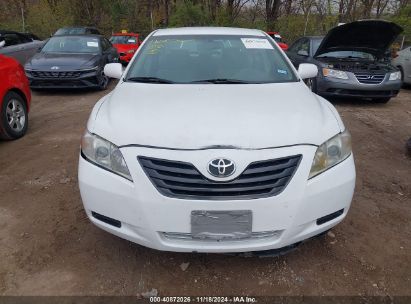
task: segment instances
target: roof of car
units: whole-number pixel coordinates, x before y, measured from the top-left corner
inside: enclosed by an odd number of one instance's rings
[[[179,35],[237,35],[242,36],[240,35],[247,36],[265,36],[265,33],[263,31],[255,29],[236,28],[224,27],[183,27],[181,28],[176,28],[160,29],[156,31],[153,35],[154,36]]]

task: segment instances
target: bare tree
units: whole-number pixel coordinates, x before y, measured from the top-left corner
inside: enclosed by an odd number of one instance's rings
[[[274,30],[276,21],[277,21],[279,12],[280,10],[281,0],[266,0],[265,6],[266,16],[266,24],[267,30]]]
[[[226,7],[229,18],[230,23],[232,23],[235,21],[242,9],[250,0],[227,0],[227,5]]]

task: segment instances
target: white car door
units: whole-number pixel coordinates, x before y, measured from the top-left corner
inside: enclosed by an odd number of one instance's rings
[[[402,59],[404,74],[404,82],[408,84],[411,84],[411,47],[409,47],[400,52],[402,53],[403,61]]]

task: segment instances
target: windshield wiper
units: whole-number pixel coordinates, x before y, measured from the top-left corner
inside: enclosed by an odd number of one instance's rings
[[[222,84],[249,84],[251,83],[243,80],[234,79],[220,78],[216,78],[214,79],[210,79],[200,80],[189,82],[192,83],[205,83]]]
[[[127,81],[137,82],[144,83],[154,83],[169,84],[173,84],[174,82],[169,80],[155,77],[131,77],[124,80]]]

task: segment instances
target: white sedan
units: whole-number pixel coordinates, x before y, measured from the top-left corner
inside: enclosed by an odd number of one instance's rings
[[[344,219],[350,207],[355,183],[355,170],[350,135],[335,108],[326,100],[312,93],[302,80],[317,75],[317,67],[310,64],[301,64],[297,72],[274,41],[264,32],[255,29],[205,28],[159,29],[149,35],[123,73],[121,64],[106,64],[105,75],[121,79],[114,91],[101,99],[95,106],[90,116],[82,141],[79,162],[79,185],[85,210],[90,220],[99,227],[113,234],[141,245],[160,250],[186,252],[244,252],[291,248],[302,241],[328,230]]]
[[[401,75],[402,82],[409,85],[411,85],[411,47],[408,47],[398,52],[396,57],[392,59],[392,65],[393,65],[400,69]]]

